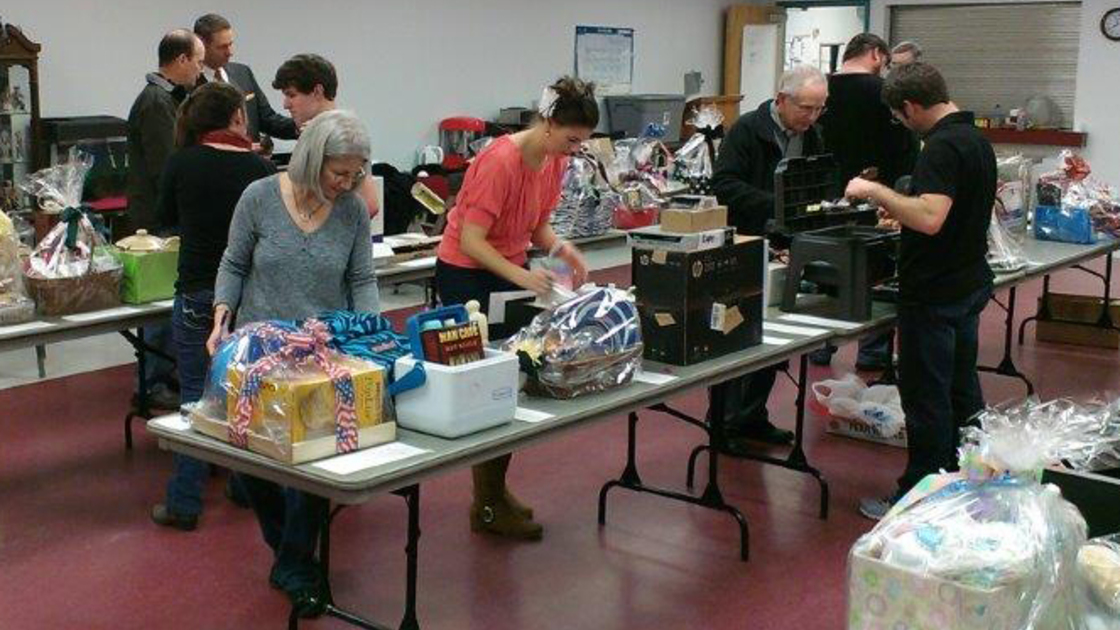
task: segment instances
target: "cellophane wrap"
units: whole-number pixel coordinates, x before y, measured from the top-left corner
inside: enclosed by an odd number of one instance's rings
[[[35,305],[26,293],[22,279],[22,264],[19,253],[20,247],[14,224],[5,213],[0,212],[0,326],[24,322],[33,318],[35,313]]]
[[[710,194],[710,183],[714,168],[716,135],[724,120],[722,113],[713,104],[697,109],[688,123],[697,130],[675,154],[673,162],[677,178],[690,184],[691,190],[694,194]]]
[[[571,157],[562,180],[561,200],[551,216],[550,222],[557,235],[563,238],[585,238],[604,234],[612,228],[614,206],[611,202],[603,203],[610,188],[601,175],[598,161],[591,155],[580,153]]]
[[[1065,429],[1058,423],[1027,419],[1007,419],[1011,410],[981,418],[982,427],[968,429],[960,456],[961,472],[929,476],[898,502],[878,525],[854,544],[849,559],[849,628],[867,629],[885,627],[1039,630],[1076,627],[1078,613],[1074,610],[1076,558],[1087,534],[1087,525],[1076,508],[1062,498],[1057,486],[1039,484],[1042,466],[1055,464]]]
[[[1021,154],[997,159],[998,173],[997,192],[988,237],[988,263],[996,273],[1008,273],[1022,269],[1027,263],[1023,250],[1023,243],[1026,237],[1028,222],[1028,213],[1031,206],[1032,178],[1032,163]]]
[[[1087,402],[1059,399],[1043,402],[1034,396],[1018,401],[990,408],[982,412],[978,418],[986,433],[999,438],[981,440],[974,436],[975,429],[966,431],[966,440],[972,445],[966,453],[971,458],[977,457],[997,468],[1024,470],[1038,469],[1050,463],[1059,462],[1080,471],[1096,471],[1120,468],[1120,400],[1096,400]]]
[[[1035,210],[1035,235],[1039,239],[1079,243],[1092,243],[1102,238],[1120,238],[1120,205],[1113,187],[1092,177],[1090,164],[1080,156],[1067,149],[1062,151],[1059,157],[1059,170],[1041,176],[1037,189],[1037,202]]]
[[[1091,539],[1079,549],[1077,556],[1076,582],[1077,593],[1076,608],[1079,625],[1074,626],[1075,630],[1120,630],[1120,533],[1107,536]]]
[[[641,365],[642,346],[640,322],[634,298],[630,292],[614,288],[585,285],[570,300],[537,315],[529,325],[503,343],[503,350],[519,354],[523,371],[527,373],[526,391],[531,394],[565,399],[616,388],[628,384]]]
[[[66,162],[32,173],[21,187],[36,197],[41,208],[58,211],[60,221],[36,246],[29,259],[25,274],[28,291],[43,314],[56,315],[106,308],[118,305],[122,267],[109,248],[101,231],[100,221],[80,204],[85,177],[94,162],[87,154],[72,152]]]
[[[358,449],[358,430],[392,419],[385,417],[385,372],[382,366],[331,349],[329,328],[322,321],[311,319],[300,324],[278,321],[250,324],[238,330],[221,344],[212,358],[202,398],[188,409],[191,415],[205,422],[225,423],[230,443],[247,448],[250,436],[270,442],[280,453],[290,453],[293,443],[334,437],[336,452],[343,453]]]

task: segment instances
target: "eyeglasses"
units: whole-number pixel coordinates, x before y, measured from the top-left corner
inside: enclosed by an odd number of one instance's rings
[[[793,104],[797,107],[800,112],[809,115],[822,115],[827,111],[827,107],[823,106],[807,105],[794,102]]]
[[[349,182],[350,187],[354,187],[358,185],[364,180],[367,175],[366,168],[362,167],[352,174],[346,172],[340,173],[328,168],[324,170],[336,181],[340,181]]]

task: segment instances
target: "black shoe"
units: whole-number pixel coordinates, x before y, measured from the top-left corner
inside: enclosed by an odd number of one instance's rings
[[[192,531],[197,528],[198,515],[186,515],[176,514],[170,511],[164,503],[154,505],[150,513],[152,521],[159,525],[163,526],[170,527],[184,531]]]
[[[227,499],[236,506],[240,508],[247,509],[251,507],[247,497],[245,497],[243,493],[238,491],[233,485],[231,480],[228,479],[224,487],[224,494]]]
[[[830,365],[837,348],[832,346],[825,346],[809,353],[809,361],[813,364],[819,366],[826,366]]]
[[[166,387],[150,388],[147,398],[148,406],[150,410],[155,410],[174,411],[180,409],[180,400],[179,396]],[[131,404],[134,409],[139,409],[140,403],[138,394],[133,394]]]
[[[760,442],[773,445],[786,445],[791,444],[794,438],[794,433],[791,431],[780,429],[767,420],[749,423],[739,435],[732,439],[728,442],[740,440]]]
[[[881,372],[887,369],[889,362],[885,357],[881,358],[878,357],[874,358],[858,359],[855,365],[856,371],[867,372]]]
[[[286,593],[298,618],[316,618],[322,615],[326,610],[328,603],[322,588],[315,586],[310,586],[287,591]]]

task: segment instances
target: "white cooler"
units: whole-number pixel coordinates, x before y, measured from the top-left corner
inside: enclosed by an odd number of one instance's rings
[[[396,397],[397,422],[400,427],[447,438],[454,438],[507,423],[514,418],[517,403],[519,363],[516,355],[486,348],[484,359],[461,366],[451,366],[430,362],[423,362],[427,380],[424,385],[400,394]],[[394,368],[395,375],[398,379],[412,369],[416,361],[413,356],[398,358]]]

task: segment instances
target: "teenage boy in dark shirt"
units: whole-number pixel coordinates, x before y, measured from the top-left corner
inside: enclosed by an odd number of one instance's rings
[[[942,75],[932,66],[919,62],[893,69],[883,85],[883,99],[902,123],[922,136],[925,143],[915,165],[909,197],[886,186],[854,177],[845,191],[848,197],[871,199],[903,227],[899,268],[900,293],[898,319],[900,365],[899,386],[907,424],[908,463],[895,495],[887,499],[863,499],[859,511],[869,518],[880,518],[894,501],[928,474],[955,469],[960,429],[984,404],[976,367],[979,317],[992,294],[993,274],[987,264],[987,234],[996,190],[996,163],[992,147],[975,126],[973,113],[962,111],[951,101]]]

